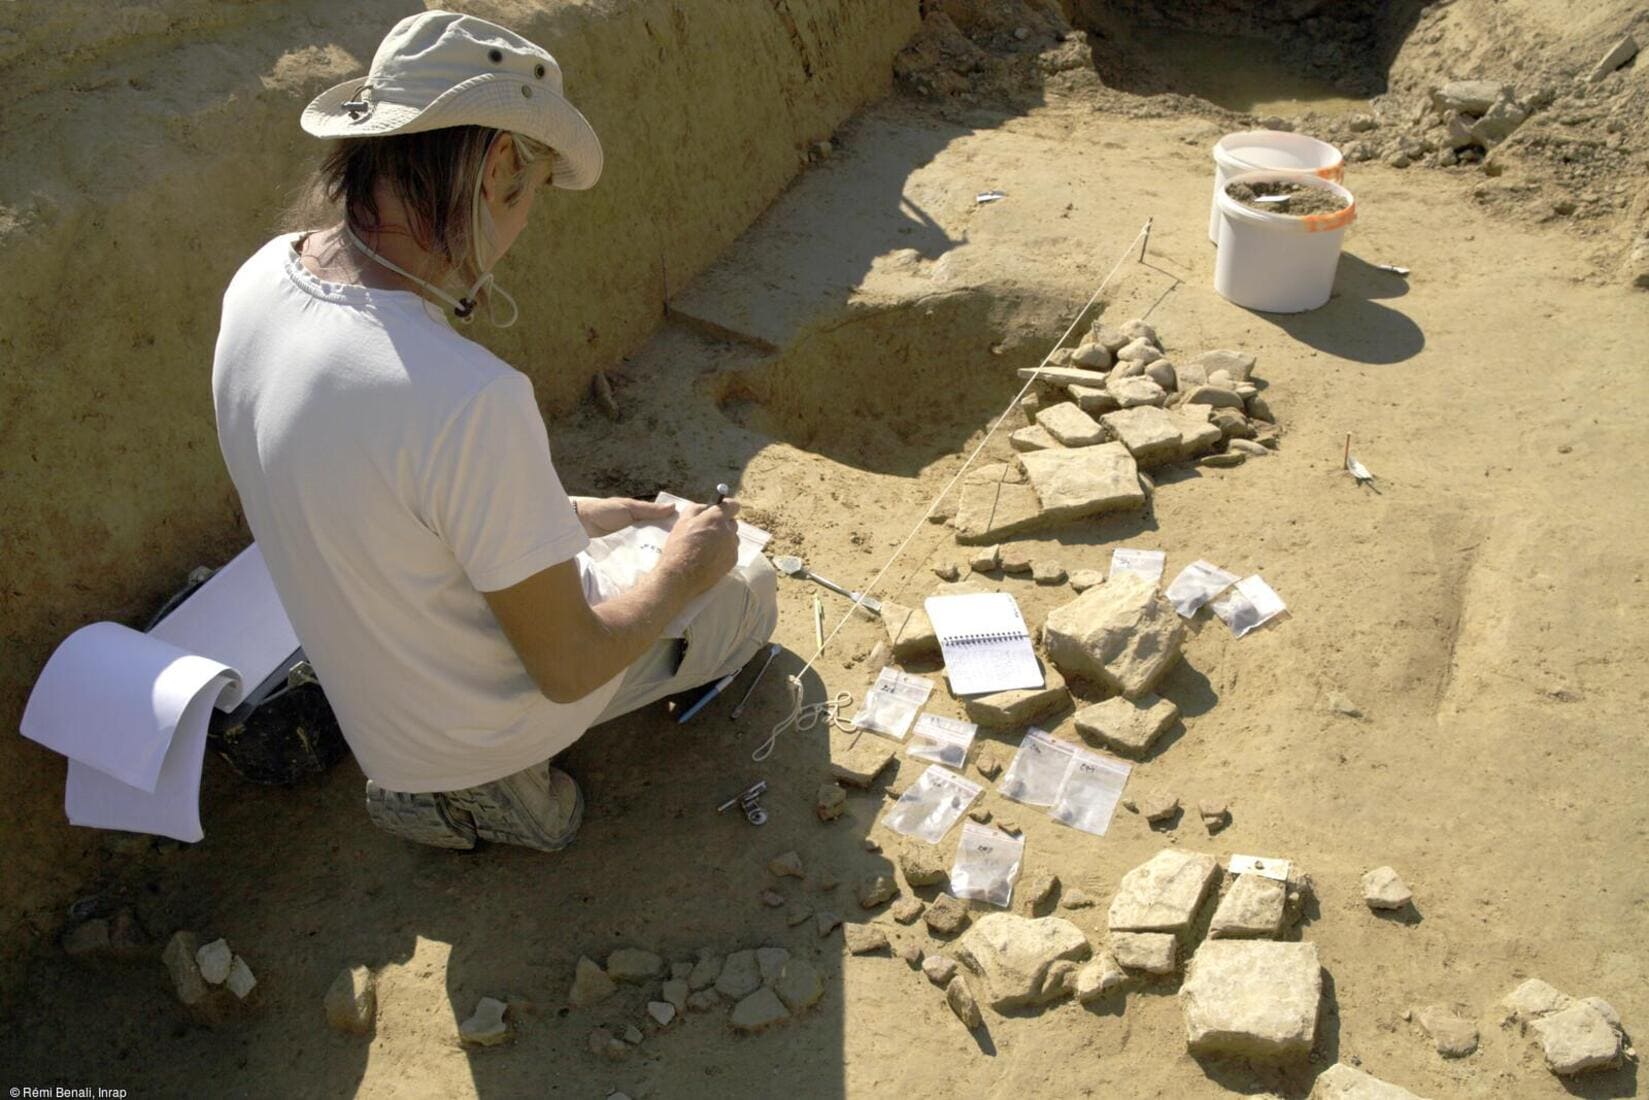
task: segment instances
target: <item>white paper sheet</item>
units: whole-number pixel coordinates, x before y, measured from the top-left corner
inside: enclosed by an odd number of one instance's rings
[[[1154,584],[1158,583],[1165,572],[1166,552],[1158,550],[1146,550],[1123,548],[1117,548],[1113,552],[1107,578],[1113,578],[1123,573],[1132,573],[1143,577]]]
[[[168,642],[187,653],[209,658],[239,672],[241,682],[234,690],[223,693],[216,706],[227,712],[240,704],[243,694],[255,689],[274,672],[284,667],[300,643],[275,589],[271,575],[258,547],[254,543],[232,559],[150,631],[148,636]]]

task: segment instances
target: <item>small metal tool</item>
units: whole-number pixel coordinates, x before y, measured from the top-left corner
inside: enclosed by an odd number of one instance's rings
[[[727,811],[736,805],[740,806],[748,822],[753,825],[758,826],[765,824],[768,818],[767,811],[759,803],[760,796],[767,790],[767,781],[759,780],[744,791],[717,807],[717,814]]]
[[[731,492],[730,487],[724,483],[718,483],[715,488],[715,495],[712,501],[712,506],[719,506],[723,501]]]
[[[881,602],[873,597],[866,596],[861,599],[861,594],[847,589],[831,580],[808,570],[801,558],[791,555],[780,555],[772,558],[775,568],[789,576],[812,580],[821,586],[857,602],[861,608],[873,615],[880,616]]]
[[[767,657],[744,694],[731,712],[730,718],[735,720],[739,718],[758,685],[782,647],[779,643],[772,643],[769,648]]]

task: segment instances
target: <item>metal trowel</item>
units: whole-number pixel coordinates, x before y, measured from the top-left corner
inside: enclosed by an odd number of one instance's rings
[[[791,555],[779,555],[772,559],[774,565],[781,572],[789,576],[812,580],[823,587],[857,602],[859,607],[873,615],[879,616],[881,608],[880,602],[873,597],[863,596],[857,592],[851,591],[831,580],[808,570],[801,558]]]

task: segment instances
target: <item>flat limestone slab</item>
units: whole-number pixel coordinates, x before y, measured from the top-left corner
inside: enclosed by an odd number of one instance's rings
[[[1100,421],[1130,452],[1141,467],[1147,468],[1176,460],[1181,457],[1184,422],[1175,414],[1154,405],[1143,405],[1104,414]]]
[[[970,721],[989,728],[1005,728],[1025,725],[1065,704],[1069,698],[1066,682],[1055,668],[1044,667],[1045,685],[1041,688],[998,692],[966,699],[964,709]]]
[[[1401,1087],[1382,1080],[1346,1064],[1336,1063],[1318,1077],[1307,1100],[1423,1100],[1425,1099]]]
[[[987,1003],[998,1010],[1024,1005],[1043,1003],[1071,992],[1062,981],[1049,981],[1052,965],[1059,960],[1084,960],[1092,953],[1083,931],[1069,921],[1056,917],[1028,918],[1009,913],[984,913],[956,944],[955,956],[983,979]]]
[[[862,731],[847,733],[831,727],[829,742],[830,772],[832,777],[842,783],[858,788],[867,788],[875,778],[897,755],[898,744],[872,732]]]
[[[1187,1031],[1188,1049],[1199,1054],[1228,1054],[1281,1061],[1306,1057],[1314,1041],[1322,990],[1322,972],[1316,944],[1254,940],[1210,940],[1203,943],[1191,961],[1180,995]]]
[[[973,470],[965,477],[959,493],[957,509],[953,522],[957,542],[964,544],[988,544],[1044,524],[1042,502],[1036,491],[1014,472],[1000,463]],[[1032,454],[1061,453],[1054,451],[1039,451]]]
[[[1142,757],[1155,742],[1179,718],[1179,709],[1175,704],[1154,694],[1148,693],[1135,701],[1120,696],[1080,709],[1074,716],[1076,728],[1085,739],[1134,758]]]
[[[1034,377],[1038,381],[1057,386],[1081,385],[1099,387],[1105,385],[1106,375],[1104,371],[1070,367],[1048,366],[1038,371],[1034,368],[1020,368],[1016,373],[1021,380],[1030,380]]]
[[[1147,497],[1138,477],[1138,464],[1121,443],[1106,443],[1093,446],[1032,452],[1020,456],[1020,462],[1039,502],[1040,521],[1051,524],[1114,512],[1138,511],[1144,507]]]
[[[1150,581],[1135,574],[1122,573],[1048,613],[1043,636],[1047,656],[1068,676],[1082,676],[1133,699],[1148,693],[1179,658],[1185,634],[1184,621]]]
[[[1068,401],[1052,405],[1037,412],[1036,417],[1037,423],[1062,445],[1069,447],[1087,447],[1103,442],[1106,433],[1101,425],[1079,407],[1076,403]]]
[[[1009,437],[1010,445],[1016,452],[1026,452],[1051,448],[1063,445],[1046,429],[1039,424],[1033,424],[1010,433]]]
[[[884,598],[880,617],[887,633],[894,657],[902,661],[938,653],[940,649],[936,633],[926,612],[920,607],[910,607]]]
[[[1213,916],[1209,931],[1210,938],[1273,938],[1280,932],[1284,919],[1286,887],[1283,882],[1253,873],[1246,873],[1237,877],[1220,901]]]
[[[1110,906],[1108,924],[1112,931],[1182,932],[1190,926],[1219,870],[1217,859],[1211,855],[1174,849],[1164,849],[1143,864],[1124,875]]]

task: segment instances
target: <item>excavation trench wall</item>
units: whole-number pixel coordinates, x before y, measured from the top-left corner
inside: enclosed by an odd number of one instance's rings
[[[208,374],[221,292],[237,265],[276,230],[280,213],[320,147],[297,129],[301,106],[323,87],[363,72],[383,31],[420,5],[372,0],[353,3],[157,0],[141,5],[95,0],[20,0],[0,6],[0,268],[0,537],[4,537],[0,726],[15,731],[28,689],[51,649],[75,627],[100,618],[139,624],[196,563],[219,563],[249,538],[215,443]],[[578,400],[592,373],[637,347],[661,319],[664,301],[732,241],[797,173],[802,149],[889,88],[892,57],[919,25],[916,0],[502,0],[455,6],[509,25],[550,48],[565,65],[568,94],[588,115],[605,143],[606,174],[593,192],[551,195],[500,274],[523,307],[516,329],[476,335],[533,377],[550,413]],[[53,908],[93,877],[97,838],[62,822],[63,761],[14,735],[0,738],[0,829],[8,884],[0,904],[0,947],[9,963],[59,925]]]

